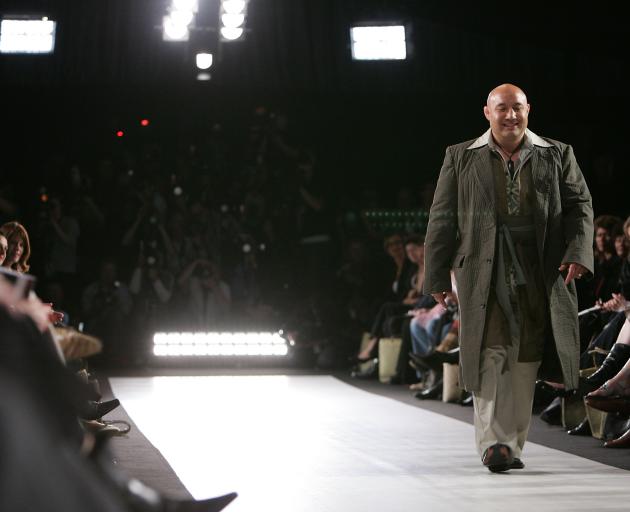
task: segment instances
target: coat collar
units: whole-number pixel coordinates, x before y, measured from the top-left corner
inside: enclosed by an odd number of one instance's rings
[[[476,149],[488,145],[491,135],[491,129],[489,128],[486,132],[477,139],[469,146],[465,149],[469,150]],[[543,147],[550,147],[553,145],[529,130],[530,129],[526,129],[525,136],[530,140],[533,145]]]

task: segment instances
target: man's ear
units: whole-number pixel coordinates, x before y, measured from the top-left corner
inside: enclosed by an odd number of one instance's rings
[[[489,122],[490,120],[490,112],[488,106],[486,105],[483,110],[484,111],[484,115]]]

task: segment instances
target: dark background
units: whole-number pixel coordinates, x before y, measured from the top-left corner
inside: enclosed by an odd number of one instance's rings
[[[153,134],[174,142],[209,128],[216,121],[235,126],[259,104],[288,113],[293,132],[317,149],[321,162],[319,174],[332,176],[349,191],[358,181],[396,190],[398,183],[415,186],[437,175],[446,145],[476,137],[488,127],[481,110],[489,90],[503,81],[517,83],[527,92],[532,108],[529,127],[537,133],[572,144],[594,193],[596,211],[627,215],[618,187],[605,194],[612,182],[622,179],[626,167],[620,151],[627,139],[627,104],[623,78],[627,67],[625,23],[615,4],[602,2],[587,9],[573,4],[539,7],[521,4],[496,8],[487,3],[351,0],[250,0],[245,41],[220,46],[210,82],[196,82],[193,63],[194,43],[163,43],[160,25],[168,2],[153,0],[22,1],[3,2],[2,14],[29,13],[47,15],[58,22],[56,47],[53,56],[0,56],[0,74],[3,103],[3,171],[26,180],[42,180],[41,157],[71,149],[78,159],[112,151],[115,130],[126,129],[129,137],[140,136],[133,128],[141,116],[151,118]],[[349,26],[356,21],[401,21],[411,26],[410,59],[400,62],[352,62],[349,49]],[[216,1],[200,0],[199,20],[211,23]]]

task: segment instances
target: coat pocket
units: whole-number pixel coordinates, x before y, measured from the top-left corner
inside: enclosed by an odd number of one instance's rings
[[[454,269],[463,268],[466,255],[460,254],[456,254],[453,260],[452,268]]]

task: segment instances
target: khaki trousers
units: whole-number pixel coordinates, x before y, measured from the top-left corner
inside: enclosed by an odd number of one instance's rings
[[[481,356],[481,369],[480,390],[473,393],[475,436],[478,452],[481,457],[486,449],[496,443],[505,444],[511,448],[514,456],[520,458],[530,425],[537,372],[541,361],[535,362],[514,363],[508,371],[504,371],[507,355],[506,347],[500,346],[491,346],[483,349]]]

